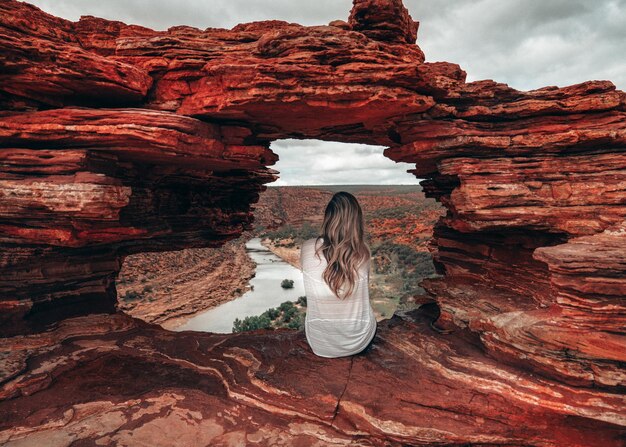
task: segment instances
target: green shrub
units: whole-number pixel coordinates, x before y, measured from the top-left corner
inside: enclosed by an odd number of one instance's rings
[[[276,308],[271,308],[264,312],[271,320],[275,320],[280,315],[280,311]]]
[[[289,279],[284,279],[281,283],[281,287],[287,289],[293,288],[294,286],[294,281]]]
[[[283,315],[282,321],[286,323],[289,323],[298,313],[298,309],[294,307],[291,307],[291,308],[285,311]]]
[[[287,328],[299,330],[303,330],[304,328],[305,314],[299,313],[293,318],[292,318],[286,326]]]
[[[242,319],[236,318],[233,324],[233,332],[241,332],[260,329],[269,329],[273,327],[280,328],[285,327],[298,330],[303,330],[305,321],[306,313],[297,308],[293,302],[289,301],[285,301],[277,308],[268,309],[259,316],[249,316]],[[304,299],[306,302],[306,297],[302,296],[299,300]]]
[[[315,228],[313,228],[309,222],[305,222],[300,229],[298,236],[300,239],[305,240],[319,236],[319,231]]]
[[[260,316],[248,316],[241,320],[238,318],[236,318],[233,324],[233,332],[241,332],[262,329],[271,329],[271,321],[267,315],[262,315]]]
[[[282,303],[281,303],[279,307],[279,309],[281,312],[285,312],[290,309],[294,307],[294,303],[290,301],[286,301]]]

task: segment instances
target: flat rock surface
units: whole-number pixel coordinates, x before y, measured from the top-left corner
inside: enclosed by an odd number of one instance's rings
[[[218,334],[190,332],[173,333],[121,314],[88,316],[63,321],[55,330],[34,336],[23,336],[0,340],[3,354],[0,411],[0,442],[4,445],[69,445],[73,443],[132,445],[170,445],[185,439],[197,445],[456,445],[467,442],[486,445],[623,446],[626,397],[618,393],[593,391],[567,386],[536,374],[501,365],[455,334],[440,335],[428,327],[428,317],[419,310],[380,322],[371,350],[347,358],[327,359],[313,355],[303,333],[285,329],[235,334]]]

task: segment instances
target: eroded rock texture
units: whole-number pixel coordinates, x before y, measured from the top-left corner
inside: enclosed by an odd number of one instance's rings
[[[90,17],[69,23],[24,3],[8,0],[0,3],[0,244],[1,334],[12,335],[51,329],[44,333],[3,339],[1,442],[17,445],[55,437],[60,445],[83,442],[169,444],[165,438],[154,439],[153,427],[163,423],[175,428],[176,440],[193,439],[198,445],[261,444],[444,445],[623,446],[626,436],[625,384],[626,344],[626,96],[607,80],[521,92],[491,81],[465,83],[465,73],[455,63],[428,63],[415,41],[418,26],[398,0],[356,0],[348,20],[310,28],[280,21],[252,22],[227,29],[179,27],[158,31]],[[440,277],[423,285],[440,310],[438,325],[455,332],[446,336],[431,331],[420,316],[395,318],[383,326],[370,353],[351,359],[316,359],[300,334],[285,331],[247,335],[173,334],[114,313],[115,278],[125,255],[145,251],[220,245],[253,225],[250,207],[276,175],[269,143],[282,137],[382,144],[389,159],[412,162],[428,193],[449,209],[437,226],[433,248]],[[89,315],[52,324],[66,316]]]
[[[474,105],[458,107],[460,120],[418,124],[419,140],[384,151],[393,160],[416,161],[415,175],[432,177],[424,183],[430,193],[450,209],[435,231],[437,265],[444,278],[428,281],[428,287],[442,307],[442,319],[452,326],[468,328],[491,354],[506,362],[533,369],[571,384],[600,387],[622,387],[626,380],[625,351],[626,271],[624,267],[624,223],[626,216],[626,118],[623,93],[608,82],[593,82],[561,89],[547,88],[525,93],[513,91],[503,86],[485,82],[463,87],[459,96],[472,98]],[[494,89],[502,99],[496,105],[491,98]]]
[[[0,281],[3,308],[2,333],[9,334],[40,326],[61,317],[80,314],[94,310],[113,310],[116,299],[114,281],[124,255],[149,250],[169,250],[195,246],[215,246],[236,237],[251,225],[250,203],[257,201],[264,184],[276,177],[263,163],[272,164],[277,157],[265,146],[244,146],[234,137],[225,138],[219,126],[169,112],[144,109],[88,109],[69,107],[61,109],[5,113],[0,122],[0,158],[2,165],[0,200],[3,275]]]
[[[340,446],[469,445],[622,446],[626,397],[611,392],[573,387],[501,364],[455,334],[443,337],[430,329],[423,313],[415,312],[381,322],[371,351],[339,360],[313,356],[303,333],[285,329],[239,334],[173,333],[121,314],[82,317],[65,320],[56,330],[40,335],[0,339],[0,347],[10,354],[3,358],[3,386],[0,395],[0,442],[7,445],[43,445],[53,439],[56,445],[67,445],[76,440],[93,445],[268,445]]]

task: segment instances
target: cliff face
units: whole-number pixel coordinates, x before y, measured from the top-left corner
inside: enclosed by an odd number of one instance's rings
[[[475,104],[458,106],[456,116],[464,119],[419,127],[420,140],[385,150],[385,154],[395,160],[416,162],[415,175],[431,177],[425,183],[430,195],[439,199],[449,210],[436,229],[437,263],[445,278],[426,283],[441,305],[442,319],[451,326],[467,328],[493,356],[525,368],[536,370],[574,385],[613,387],[625,383],[624,356],[610,354],[624,351],[624,319],[626,287],[624,220],[626,216],[626,121],[623,92],[616,91],[610,82],[591,82],[561,89],[547,88],[523,93],[489,82],[465,86],[458,94]],[[498,94],[497,105],[490,97]]]
[[[457,444],[570,446],[623,445],[626,423],[624,390],[626,353],[626,96],[607,80],[521,92],[491,81],[465,83],[465,73],[454,63],[427,63],[415,40],[417,26],[399,0],[356,0],[348,21],[310,27],[278,21],[243,23],[230,30],[177,27],[161,32],[90,17],[72,23],[49,15],[23,2],[7,1],[0,3],[0,156],[1,330],[4,336],[30,332],[68,316],[115,311],[115,278],[125,254],[221,244],[253,226],[250,207],[276,175],[270,141],[281,138],[309,138],[385,145],[388,158],[417,164],[412,173],[425,179],[425,189],[449,210],[436,227],[434,251],[441,278],[423,284],[440,309],[439,325],[455,331],[450,335],[435,334],[419,315],[397,317],[385,324],[367,356],[331,361],[315,358],[300,334],[286,331],[238,336],[173,334],[118,314],[69,319],[43,334],[4,339],[0,440],[36,439],[52,430],[63,439],[97,439],[111,443],[125,436],[150,436],[151,425],[165,421],[183,436],[216,434],[204,443],[247,441],[269,444],[281,437],[311,444],[365,442],[375,445]],[[245,421],[248,426],[239,432],[227,424]],[[270,423],[263,432],[250,428],[260,422]]]
[[[222,304],[240,296],[248,290],[250,279],[255,276],[256,263],[248,255],[243,238],[226,242],[218,248],[190,248],[176,251],[140,253],[126,257],[116,281],[118,296],[117,310],[151,323],[156,323],[167,329],[175,329],[196,314]]]

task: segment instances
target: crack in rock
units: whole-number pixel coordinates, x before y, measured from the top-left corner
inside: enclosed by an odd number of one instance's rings
[[[341,400],[347,388],[350,378],[352,368],[354,360],[354,356],[352,356],[350,360],[350,364],[346,382],[343,390],[338,399],[331,422],[330,426],[333,427],[334,421],[339,411],[339,408]]]

